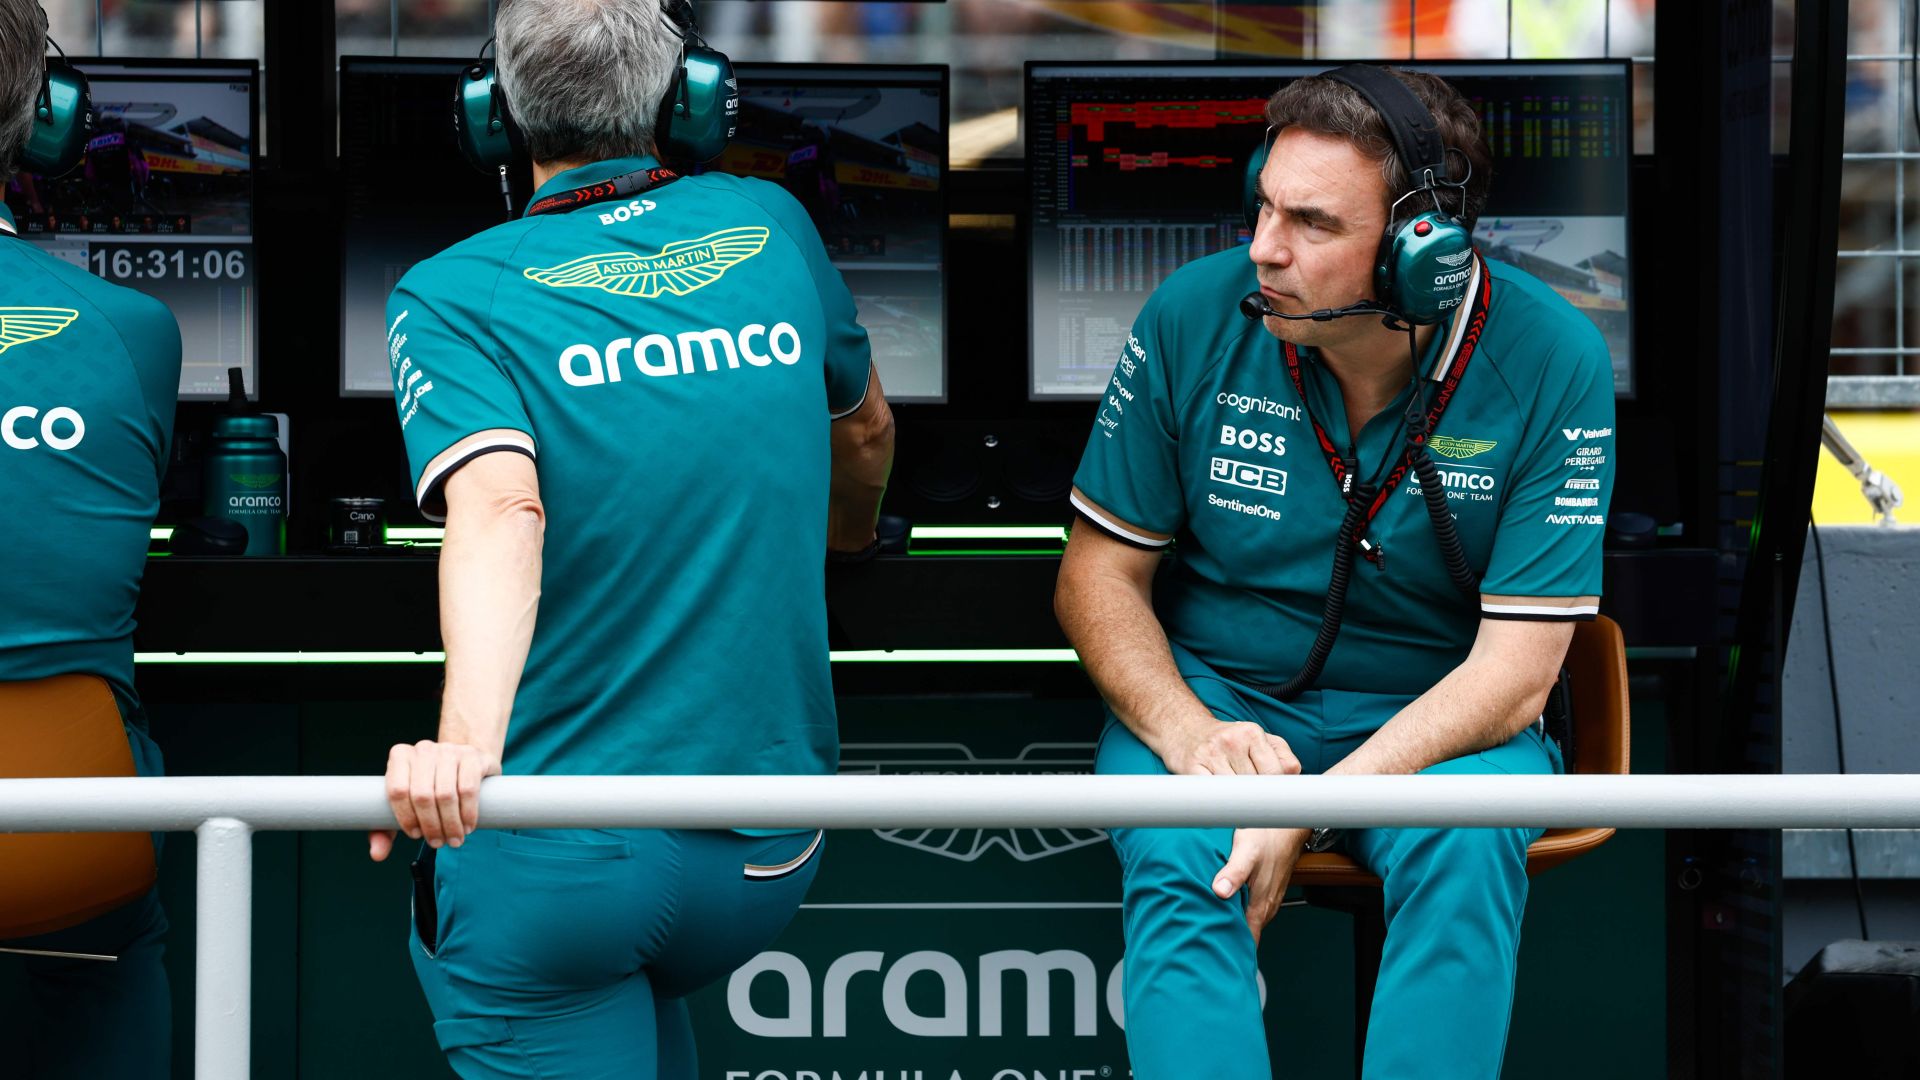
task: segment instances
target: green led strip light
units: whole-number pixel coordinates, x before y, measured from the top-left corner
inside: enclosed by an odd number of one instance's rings
[[[155,527],[150,530],[150,540],[162,542],[170,540],[175,530],[170,527]]]
[[[257,652],[207,651],[199,652],[136,652],[135,663],[146,665],[236,665],[441,664],[445,662],[445,652],[261,651]],[[829,658],[835,663],[1077,663],[1077,654],[1070,648],[1039,649],[957,649],[832,651]]]

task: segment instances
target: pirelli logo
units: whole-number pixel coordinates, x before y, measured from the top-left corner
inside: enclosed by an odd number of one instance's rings
[[[1598,478],[1572,478],[1565,483],[1564,487],[1569,490],[1596,491],[1600,489],[1601,483]]]

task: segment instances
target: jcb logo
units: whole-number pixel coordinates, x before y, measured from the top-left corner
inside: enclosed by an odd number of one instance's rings
[[[1215,481],[1259,491],[1282,495],[1286,493],[1287,471],[1262,465],[1250,464],[1223,457],[1214,457],[1211,461],[1211,477]]]

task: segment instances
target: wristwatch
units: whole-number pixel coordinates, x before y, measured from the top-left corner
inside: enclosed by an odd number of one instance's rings
[[[1342,830],[1322,827],[1311,830],[1303,851],[1313,853],[1329,850],[1338,840]]]

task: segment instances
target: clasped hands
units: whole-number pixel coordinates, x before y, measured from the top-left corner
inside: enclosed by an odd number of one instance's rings
[[[1299,775],[1302,765],[1285,740],[1252,722],[1225,722],[1209,719],[1194,722],[1179,730],[1160,755],[1168,770],[1177,775]],[[1216,895],[1225,900],[1246,888],[1246,920],[1255,943],[1278,910],[1293,871],[1310,833],[1308,829],[1236,828],[1229,859],[1211,884]]]

